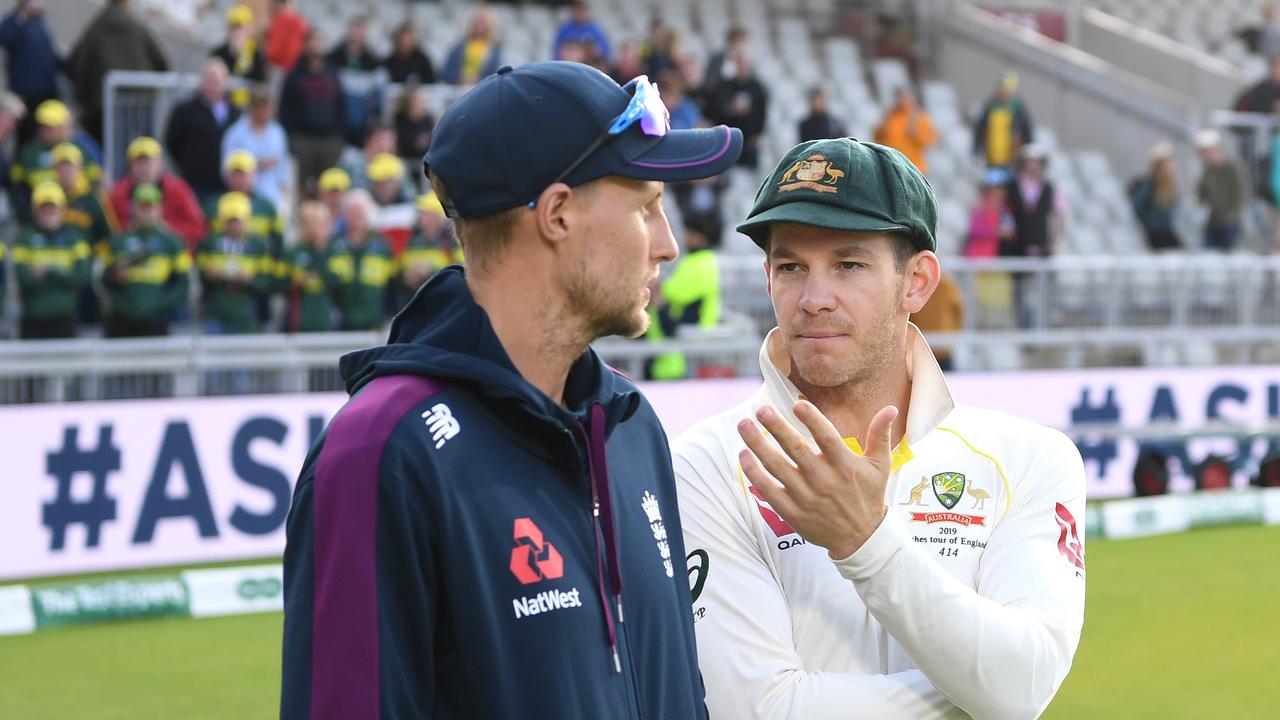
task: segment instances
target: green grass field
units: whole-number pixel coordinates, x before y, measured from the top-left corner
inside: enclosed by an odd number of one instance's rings
[[[1207,530],[1143,540],[1092,543],[1088,550],[1089,594],[1084,638],[1071,675],[1045,717],[1055,720],[1109,718],[1137,720],[1269,718],[1280,717],[1280,683],[1272,684],[1280,663],[1280,627],[1275,623],[1280,600],[1280,527],[1244,527]],[[62,629],[35,635],[0,638],[0,719],[17,720],[52,718],[269,718],[277,712],[281,616],[275,613],[203,620],[152,620]]]

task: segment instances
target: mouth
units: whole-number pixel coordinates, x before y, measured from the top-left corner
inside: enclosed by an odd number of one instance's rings
[[[846,334],[832,331],[810,331],[797,334],[798,339],[819,341],[824,340],[831,340],[845,337]]]

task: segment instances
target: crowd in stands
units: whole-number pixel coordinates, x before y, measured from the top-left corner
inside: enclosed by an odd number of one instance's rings
[[[112,337],[165,334],[174,323],[210,334],[368,329],[381,326],[436,268],[463,259],[442,206],[423,184],[420,169],[437,117],[422,86],[442,82],[464,88],[495,72],[504,61],[496,13],[477,3],[460,38],[448,48],[424,48],[417,28],[407,21],[394,28],[386,58],[374,54],[366,19],[354,17],[336,42],[321,36],[291,0],[237,4],[225,14],[225,34],[212,41],[195,90],[175,104],[155,136],[129,137],[119,178],[103,172],[103,78],[110,69],[167,71],[171,67],[152,32],[124,0],[109,0],[65,57],[60,57],[42,17],[42,0],[21,0],[0,25],[0,43],[8,62],[8,89],[0,100],[0,177],[19,233],[8,252],[21,308],[11,310],[20,337],[65,337],[95,330]],[[749,30],[731,26],[722,45],[703,62],[683,51],[682,32],[655,16],[643,38],[614,38],[593,19],[587,2],[568,2],[547,57],[591,64],[623,84],[642,74],[656,80],[674,128],[726,123],[743,129],[745,144],[738,164],[754,170],[773,161],[760,153],[771,94],[753,70]],[[973,121],[973,170],[983,180],[962,252],[969,257],[1044,257],[1057,252],[1066,229],[1067,199],[1046,174],[1046,149],[1035,141],[1036,125],[1012,73],[1004,75]],[[675,232],[689,250],[671,276],[655,289],[651,338],[671,337],[682,327],[713,327],[721,317],[715,252],[726,232],[721,197],[731,182],[721,177],[671,187],[680,217]],[[1241,164],[1222,150],[1222,138],[1205,135],[1198,140],[1206,166],[1195,197],[1211,211],[1205,246],[1233,248],[1250,182]],[[1170,146],[1154,149],[1151,172],[1130,185],[1132,204],[1153,249],[1184,247],[1174,220],[1181,200]],[[902,86],[874,131],[874,140],[899,149],[927,175],[929,151],[941,137],[909,86]],[[800,141],[845,135],[844,120],[831,114],[823,87],[809,91],[809,111],[796,129]],[[1280,99],[1280,59],[1269,82],[1250,91],[1251,103]],[[652,364],[655,377],[679,377],[689,372],[682,359],[669,355]],[[58,93],[64,75],[72,93]]]
[[[290,0],[272,0],[267,18],[255,17],[250,3],[234,5],[225,15],[225,34],[210,48],[195,91],[175,104],[156,136],[129,137],[119,178],[103,174],[103,79],[109,70],[170,70],[156,37],[125,0],[109,0],[65,57],[60,57],[43,18],[43,0],[21,0],[0,26],[0,43],[8,60],[9,88],[0,99],[0,141],[12,134],[0,159],[8,205],[20,232],[11,247],[20,338],[71,337],[98,327],[109,338],[167,334],[175,321],[208,334],[368,329],[381,325],[435,269],[463,258],[441,204],[422,183],[420,165],[436,121],[422,85],[441,82],[468,86],[497,71],[503,59],[495,13],[477,4],[462,36],[436,66],[408,21],[395,30],[388,57],[377,57],[370,46],[366,19],[353,18],[337,43],[326,42]],[[592,18],[587,3],[572,2],[547,57],[592,64],[624,84],[642,73],[657,80],[676,128],[727,123],[743,128],[748,142],[741,163],[757,165],[769,94],[752,70],[746,30],[735,27],[705,68],[684,54],[679,31],[655,18],[645,38],[616,42]],[[719,316],[713,251],[724,232],[720,199],[728,180],[716,178],[672,188],[681,210],[682,238],[693,250],[674,278],[657,291],[655,335],[672,334],[678,324],[715,325]],[[816,102],[810,132],[819,137],[843,132]],[[385,73],[386,85],[360,84],[361,73]],[[59,93],[60,75],[74,90],[68,97]]]

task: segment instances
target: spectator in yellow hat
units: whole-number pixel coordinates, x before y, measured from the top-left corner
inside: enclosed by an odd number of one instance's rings
[[[406,182],[406,171],[400,158],[390,153],[383,153],[374,157],[368,166],[367,173],[371,194],[379,207],[408,203],[413,196]]]
[[[188,252],[193,252],[196,246],[207,234],[206,217],[190,186],[181,178],[165,169],[162,148],[156,138],[141,136],[132,141],[127,147],[128,173],[115,183],[109,196],[111,207],[120,225],[126,227],[131,224],[134,200],[133,195],[136,186],[145,183],[155,184],[162,196],[161,211],[165,226],[185,241]]]
[[[133,192],[134,217],[132,226],[112,238],[102,258],[103,284],[107,291],[105,302],[105,336],[110,337],[134,337],[168,335],[171,315],[184,305],[188,297],[190,256],[180,239],[168,231],[163,222],[162,211],[163,196],[160,189],[152,183],[141,183]]]
[[[198,250],[197,261],[202,287],[202,309],[205,333],[210,334],[249,333],[257,331],[259,326],[258,299],[268,293],[275,281],[275,265],[263,241],[249,232],[252,209],[250,198],[242,193],[233,191],[222,195],[216,204],[215,215],[220,230],[210,233]]]
[[[349,175],[352,187],[372,191],[372,182],[368,175],[374,161],[380,154],[396,154],[396,137],[390,126],[384,123],[376,122],[369,129],[365,137],[364,145],[360,147],[349,146],[345,148],[336,165]],[[410,187],[411,198],[413,192]]]
[[[401,285],[403,301],[407,302],[420,285],[439,269],[447,265],[463,262],[463,252],[454,235],[452,224],[447,218],[443,206],[433,190],[421,195],[416,202],[417,220],[414,234],[410,239],[401,257]]]
[[[230,7],[225,16],[227,35],[225,42],[213,51],[212,56],[221,59],[228,69],[230,78],[238,78],[246,84],[256,84],[265,82],[267,77],[265,60],[255,32],[253,11],[247,5],[239,4]],[[251,93],[247,85],[233,89],[228,95],[233,105],[243,111],[251,101]]]
[[[35,225],[22,230],[14,242],[13,263],[23,310],[20,322],[21,338],[64,338],[76,335],[76,320],[80,289],[89,282],[91,269],[89,242],[77,228],[64,224],[63,215],[67,200],[64,192],[56,181],[43,181],[32,190],[33,220]]]
[[[67,142],[55,146],[51,154],[55,175],[67,198],[67,204],[63,221],[76,227],[85,234],[97,254],[105,250],[113,234],[120,228],[103,190],[90,184],[83,174],[83,154],[74,144]]]
[[[223,164],[224,182],[228,190],[244,196],[250,202],[251,216],[248,222],[248,232],[268,243],[274,257],[278,257],[283,235],[283,221],[276,211],[275,206],[256,191],[257,162],[253,155],[245,150],[235,150],[227,155]],[[225,195],[214,201],[205,203],[205,211],[210,220],[210,231],[216,233],[222,230],[222,221],[217,210]]]
[[[368,190],[354,189],[347,193],[343,205],[347,226],[344,233],[336,238],[328,266],[333,279],[334,294],[341,316],[341,330],[368,330],[379,326],[388,315],[386,304],[389,290],[398,270],[388,241],[371,226],[376,206]]]
[[[351,180],[347,173],[340,168],[332,167],[320,174],[317,186],[319,199],[329,210],[334,223],[333,232],[338,235],[345,231],[345,220],[342,216],[342,202],[346,192],[351,188]]]
[[[327,206],[317,201],[309,201],[301,205],[298,212],[299,235],[297,244],[289,250],[286,261],[281,263],[282,272],[289,287],[289,319],[287,325],[289,332],[326,332],[334,330],[336,309],[333,298],[332,279],[328,269],[332,231],[332,217]]]
[[[30,190],[43,181],[56,181],[52,166],[52,148],[61,143],[72,142],[80,149],[84,162],[83,172],[90,183],[96,184],[102,175],[97,159],[101,152],[82,134],[76,134],[72,116],[66,105],[57,100],[48,100],[36,107],[35,116],[38,127],[37,137],[20,150],[17,161],[10,171],[12,193],[11,202],[20,223],[30,223]]]

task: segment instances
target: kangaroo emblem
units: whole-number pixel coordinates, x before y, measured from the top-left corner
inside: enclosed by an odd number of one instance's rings
[[[913,487],[911,491],[909,500],[899,504],[906,505],[916,505],[921,506],[925,505],[922,498],[924,490],[929,486],[929,479],[923,476],[921,482]]]
[[[990,498],[990,494],[983,489],[971,486],[969,490],[974,502],[971,509],[984,509],[986,500]]]

